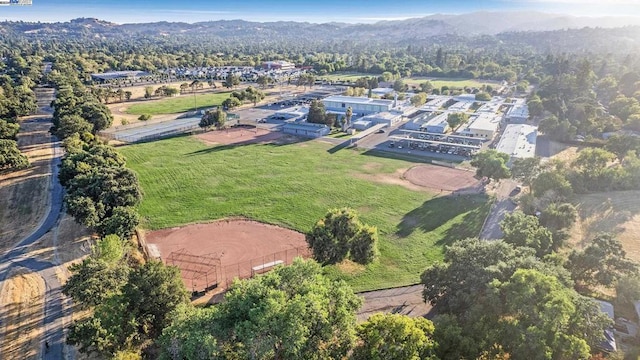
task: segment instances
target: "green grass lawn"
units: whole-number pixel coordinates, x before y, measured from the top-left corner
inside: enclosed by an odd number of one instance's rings
[[[221,105],[223,101],[230,96],[230,92],[223,92],[219,93],[214,93],[196,94],[194,100],[194,95],[187,94],[176,97],[150,101],[132,105],[127,109],[127,113],[136,115],[151,114],[149,115],[169,114],[185,112],[195,110],[197,104],[197,108],[203,108]]]
[[[438,78],[438,79],[423,77],[413,77],[408,79],[404,79],[405,83],[410,86],[414,85],[419,86],[419,84],[429,81],[433,84],[434,88],[440,88],[444,86],[459,88],[470,87],[475,87],[479,88],[484,84],[489,84],[495,87],[497,85],[491,82],[473,79],[455,78]]]
[[[484,196],[455,197],[435,197],[432,193],[413,191],[380,179],[398,178],[396,170],[410,167],[412,163],[402,160],[366,155],[359,151],[347,149],[329,153],[330,144],[314,141],[283,145],[208,146],[190,137],[179,137],[150,143],[131,145],[119,149],[127,159],[129,167],[137,172],[144,192],[144,199],[140,207],[144,227],[157,229],[232,216],[242,216],[306,232],[331,208],[348,206],[358,210],[363,221],[378,227],[380,238],[379,247],[381,256],[375,263],[365,266],[347,264],[326,268],[333,277],[344,279],[357,290],[367,290],[416,283],[425,267],[441,260],[444,245],[459,239],[477,235],[489,208],[487,200]]]
[[[414,85],[416,86],[429,80],[435,88],[441,88],[442,86],[446,86],[458,88],[471,87],[480,87],[484,84],[488,84],[496,86],[496,82],[481,80],[462,78],[439,78],[417,77],[413,77],[409,78],[404,78],[403,81],[410,86]],[[357,73],[351,73],[337,73],[320,76],[321,79],[332,81],[345,81],[349,80],[354,81],[362,77],[377,77],[377,74]]]
[[[376,77],[380,74],[359,73],[355,72],[342,72],[338,73],[328,74],[323,76],[319,76],[320,79],[324,79],[330,81],[355,81],[362,77]]]

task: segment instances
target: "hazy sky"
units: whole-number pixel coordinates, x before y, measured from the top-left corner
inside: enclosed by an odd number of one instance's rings
[[[64,21],[79,17],[93,17],[118,23],[124,23],[158,21],[172,21],[193,22],[224,19],[241,19],[255,21],[270,21],[287,20],[317,22],[362,22],[367,23],[383,20],[393,20],[424,16],[437,13],[457,14],[481,10],[497,11],[532,10],[554,13],[562,13],[583,16],[602,16],[609,15],[640,16],[640,0],[444,0],[317,0],[313,1],[297,0],[192,0],[188,1],[164,0],[32,0],[33,6],[0,6],[0,20],[16,20],[49,22]]]

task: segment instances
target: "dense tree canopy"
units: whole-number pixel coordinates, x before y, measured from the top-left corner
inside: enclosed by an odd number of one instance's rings
[[[180,358],[297,359],[342,359],[355,344],[356,336],[355,312],[362,302],[344,282],[330,280],[323,275],[320,267],[316,262],[297,259],[291,266],[281,267],[254,279],[237,281],[228,292],[224,302],[212,308],[189,311],[178,316],[164,332],[161,344],[164,358]]]
[[[516,247],[501,241],[488,242],[471,239],[458,242],[445,250],[445,263],[433,265],[422,274],[425,300],[435,305],[439,315],[435,320],[434,340],[438,343],[436,354],[441,358],[493,358],[501,354],[514,358],[553,359],[562,358],[586,358],[603,337],[603,332],[610,322],[593,302],[579,295],[573,290],[565,272],[556,264],[537,259],[532,249],[525,247]]]

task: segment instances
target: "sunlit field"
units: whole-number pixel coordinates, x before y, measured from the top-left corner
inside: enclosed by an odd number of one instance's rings
[[[315,141],[289,144],[259,144],[239,146],[207,145],[191,137],[180,137],[156,142],[126,146],[119,150],[128,160],[128,166],[138,174],[145,196],[140,208],[146,228],[157,229],[235,216],[241,216],[306,232],[328,209],[347,206],[358,210],[363,221],[378,227],[380,258],[368,266],[345,264],[327,268],[333,277],[346,279],[356,290],[366,290],[417,283],[421,272],[429,265],[441,260],[444,245],[459,239],[477,235],[489,208],[486,196],[453,197],[435,197],[433,193],[403,186],[400,174],[413,164],[407,161],[364,155],[357,151],[345,149],[332,154],[328,152],[332,145]]]

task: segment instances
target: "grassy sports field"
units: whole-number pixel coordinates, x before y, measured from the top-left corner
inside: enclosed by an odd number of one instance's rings
[[[219,93],[212,93],[196,94],[194,100],[194,95],[185,94],[174,98],[168,98],[131,105],[126,111],[127,113],[135,115],[149,114],[151,115],[180,113],[193,110],[197,108],[202,108],[221,105],[223,101],[230,96],[230,92],[223,92]]]
[[[436,197],[430,192],[412,189],[399,178],[402,172],[413,164],[405,161],[371,156],[347,149],[330,154],[331,145],[317,141],[288,144],[218,145],[207,145],[191,137],[179,137],[151,143],[131,145],[119,149],[128,160],[128,166],[138,173],[144,193],[144,199],[140,207],[146,228],[157,229],[232,216],[241,216],[306,232],[331,208],[348,206],[358,210],[363,221],[378,227],[380,238],[379,246],[381,258],[367,267],[346,263],[326,270],[334,276],[346,279],[356,290],[365,290],[416,283],[424,267],[441,259],[444,245],[458,239],[477,235],[488,210],[487,200],[484,196],[454,197]]]
[[[415,85],[416,86],[429,80],[435,88],[440,88],[446,86],[455,88],[474,87],[480,87],[484,84],[490,84],[495,86],[495,83],[493,83],[481,80],[471,79],[466,79],[448,78],[437,79],[422,77],[413,77],[415,78],[404,79],[405,84],[411,86]]]
[[[470,87],[480,87],[484,84],[489,84],[494,85],[497,83],[489,81],[463,78],[439,78],[417,77],[412,77],[410,78],[404,78],[403,81],[410,86],[416,86],[427,81],[431,82],[435,88],[440,88],[444,86],[459,88]],[[319,77],[331,81],[348,81],[346,80],[354,81],[362,77],[366,77],[379,76],[375,74],[359,73],[335,73]]]

